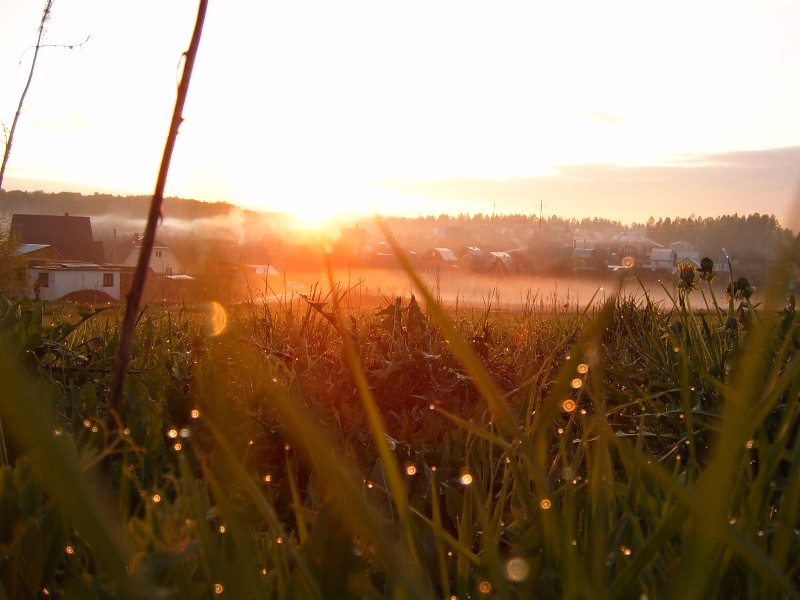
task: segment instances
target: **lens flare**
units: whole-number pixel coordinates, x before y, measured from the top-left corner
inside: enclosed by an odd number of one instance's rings
[[[509,560],[506,564],[505,568],[506,576],[510,581],[517,582],[525,581],[529,575],[530,569],[528,563],[522,558],[517,557]]]
[[[218,336],[227,328],[228,322],[228,314],[224,307],[219,303],[215,301],[211,301],[208,306],[209,311],[208,320],[209,332],[211,336]]]

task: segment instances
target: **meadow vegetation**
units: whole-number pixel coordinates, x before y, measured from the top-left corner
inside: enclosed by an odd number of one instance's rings
[[[119,413],[106,410],[111,371],[120,337],[121,312],[115,307],[68,307],[4,298],[0,307],[2,455],[0,474],[0,598],[135,598],[531,598],[733,598],[798,597],[800,586],[800,438],[798,428],[800,333],[793,299],[780,311],[762,310],[747,279],[732,277],[723,298],[709,285],[715,271],[684,268],[667,302],[654,302],[648,293],[614,294],[567,312],[530,300],[514,312],[495,313],[488,298],[483,312],[461,313],[442,305],[422,286],[415,297],[386,298],[379,309],[345,305],[343,288],[333,284],[271,303],[143,308],[138,319]]]

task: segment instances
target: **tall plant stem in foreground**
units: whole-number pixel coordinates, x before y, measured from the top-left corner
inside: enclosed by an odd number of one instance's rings
[[[200,0],[195,26],[189,49],[184,53],[185,61],[171,122],[161,162],[155,189],[151,202],[140,253],[131,289],[127,297],[126,309],[123,321],[120,343],[116,355],[109,401],[109,424],[115,426],[114,419],[121,402],[122,393],[137,315],[141,301],[147,272],[154,242],[157,223],[161,216],[164,191],[172,155],[180,125],[183,119],[182,114],[187,96],[192,72],[200,41],[207,8],[208,0]]]
[[[19,118],[21,114],[24,101],[31,84],[39,52],[42,46],[42,40],[44,33],[44,26],[49,18],[54,0],[46,0],[42,14],[38,31],[38,35],[33,57],[27,81],[22,93],[10,128],[6,136],[4,152],[2,162],[0,165],[0,189],[2,189],[3,180],[13,141],[14,135]]]

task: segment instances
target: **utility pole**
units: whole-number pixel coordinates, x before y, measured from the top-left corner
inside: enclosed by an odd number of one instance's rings
[[[542,224],[543,204],[543,200],[540,199],[540,204],[539,225],[539,236],[541,239],[542,229]]]

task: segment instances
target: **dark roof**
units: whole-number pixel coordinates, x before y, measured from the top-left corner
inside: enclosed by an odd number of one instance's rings
[[[104,259],[102,242],[94,240],[92,230],[90,218],[82,216],[58,215],[47,215],[13,214],[11,226],[12,235],[18,244],[49,244],[66,260],[75,260],[102,263]]]

